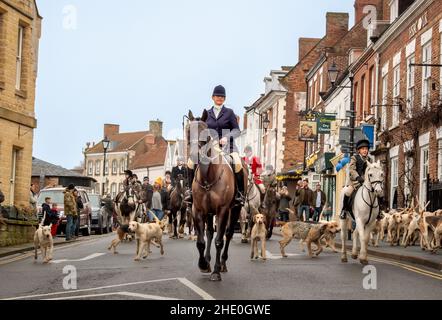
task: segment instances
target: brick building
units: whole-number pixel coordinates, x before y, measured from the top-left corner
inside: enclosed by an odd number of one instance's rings
[[[0,187],[6,198],[5,204],[22,205],[27,206],[29,202],[29,189],[31,181],[32,161],[33,131],[37,125],[34,106],[35,98],[35,87],[37,75],[38,51],[42,18],[39,14],[35,0],[0,0],[0,126],[1,130],[0,141]]]
[[[120,126],[115,124],[104,124],[103,138],[107,137],[110,142],[106,155],[105,169],[103,175],[104,150],[102,141],[94,145],[88,144],[84,152],[85,160],[84,176],[93,177],[98,181],[95,192],[99,194],[105,194],[109,193],[114,197],[122,190],[125,170],[129,169],[136,173],[141,181],[148,174],[152,181],[158,175],[163,176],[170,146],[170,142],[163,137],[162,121],[157,121],[150,121],[148,131],[144,131],[124,133],[120,133]]]
[[[441,46],[442,28],[442,1],[434,0],[418,0],[414,1],[392,1],[390,13],[391,25],[373,47],[379,61],[378,101],[380,105],[377,109],[377,116],[379,124],[379,141],[376,152],[377,157],[382,160],[388,173],[386,186],[390,206],[401,207],[410,203],[413,195],[418,195],[421,205],[427,201],[427,177],[433,180],[442,178],[442,127],[441,78],[442,50]]]

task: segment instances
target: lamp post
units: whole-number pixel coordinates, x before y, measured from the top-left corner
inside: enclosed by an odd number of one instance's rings
[[[346,88],[351,90],[350,93],[350,139],[349,143],[350,151],[350,157],[354,155],[354,148],[355,142],[354,144],[355,121],[355,114],[354,89],[354,75],[350,71],[349,77],[350,83],[350,87],[346,86],[335,86],[338,76],[340,72],[335,62],[329,67],[328,72],[328,76],[330,81],[333,88]]]
[[[102,141],[104,153],[103,170],[103,175],[102,192],[102,196],[105,196],[105,188],[106,170],[106,154],[109,147],[110,143],[109,139],[106,136],[103,141]]]
[[[267,115],[266,113],[265,118],[263,121],[263,127],[266,132],[267,132],[268,129],[270,125],[270,121],[268,117],[268,113]]]

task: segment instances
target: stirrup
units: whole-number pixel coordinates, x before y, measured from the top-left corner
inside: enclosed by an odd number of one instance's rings
[[[343,220],[345,220],[347,218],[347,214],[348,214],[347,210],[342,210],[340,215],[340,219]]]

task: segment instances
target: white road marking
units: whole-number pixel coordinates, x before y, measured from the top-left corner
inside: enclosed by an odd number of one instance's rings
[[[177,278],[180,282],[188,287],[200,296],[205,300],[215,300],[215,298],[205,291],[187,279],[185,278]]]
[[[2,299],[3,300],[17,300],[35,298],[43,297],[47,297],[59,295],[74,294],[80,292],[87,292],[101,290],[114,288],[135,285],[140,285],[150,283],[160,282],[173,281],[180,280],[177,278],[166,278],[168,279],[163,279],[143,281],[123,284],[105,286],[93,288],[84,289],[68,291],[56,292],[44,294],[31,295],[25,296],[17,297]]]
[[[138,298],[154,300],[181,300],[181,299],[151,295],[137,293],[122,291],[120,292],[116,292],[97,294],[74,296],[58,298],[44,299],[45,300],[72,300],[77,299],[92,298],[96,297],[115,296],[125,296]]]
[[[50,263],[58,264],[66,262],[77,262],[90,260],[101,256],[105,255],[105,253],[95,253],[80,259],[67,259],[55,260]]]
[[[283,258],[281,254],[275,255],[274,256],[271,252],[267,251],[266,250],[267,259],[276,260],[283,259]],[[285,254],[290,257],[291,256],[301,256],[301,254],[297,254],[287,253]]]

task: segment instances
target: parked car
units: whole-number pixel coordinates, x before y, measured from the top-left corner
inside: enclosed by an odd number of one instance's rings
[[[112,232],[112,228],[113,220],[112,212],[109,212],[104,205],[99,194],[89,194],[89,197],[91,205],[92,215],[91,213],[92,220],[91,229],[95,231],[96,234],[101,234],[105,233]]]
[[[66,224],[67,220],[64,211],[64,194],[65,188],[61,187],[56,187],[52,188],[46,188],[41,190],[39,194],[37,202],[38,214],[40,220],[42,216],[42,205],[45,201],[45,198],[49,197],[52,199],[52,203],[56,203],[58,205],[59,215],[61,220],[56,234],[66,234]],[[89,236],[91,233],[92,218],[91,215],[91,206],[89,197],[86,190],[80,187],[77,188],[77,189],[82,200],[84,207],[80,212],[80,230],[83,236]]]

